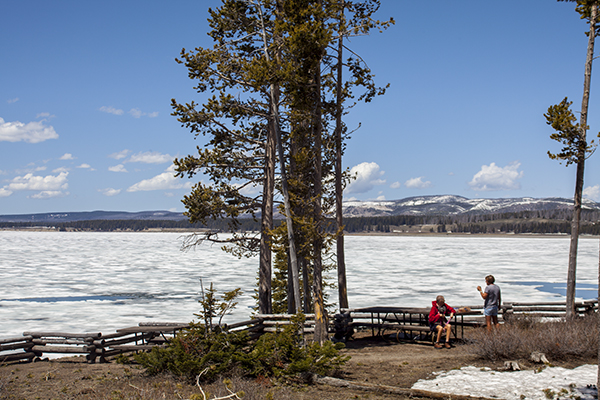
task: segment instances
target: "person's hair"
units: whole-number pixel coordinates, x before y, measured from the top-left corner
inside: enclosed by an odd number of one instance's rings
[[[439,303],[440,303],[440,300],[443,304],[445,301],[445,300],[443,296],[442,295],[438,295],[436,298],[436,302]]]
[[[493,275],[489,275],[485,277],[486,283],[493,284],[495,281],[495,279]]]

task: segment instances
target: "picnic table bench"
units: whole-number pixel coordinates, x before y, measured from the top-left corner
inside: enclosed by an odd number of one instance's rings
[[[430,308],[402,307],[394,307],[377,306],[352,309],[343,309],[342,312],[348,313],[353,321],[349,324],[354,327],[370,328],[373,336],[386,336],[388,331],[394,331],[397,339],[418,340],[431,340],[431,334],[428,319]],[[464,327],[472,324],[468,321],[463,320],[466,315],[481,315],[481,310],[466,310],[456,314],[451,321],[452,331],[452,338],[459,340],[464,339]]]

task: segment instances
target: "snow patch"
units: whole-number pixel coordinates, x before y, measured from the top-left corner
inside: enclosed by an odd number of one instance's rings
[[[571,370],[560,367],[548,367],[539,372],[531,370],[507,372],[494,371],[488,368],[479,368],[472,366],[446,372],[433,373],[437,375],[434,379],[426,380],[422,379],[416,382],[411,388],[441,393],[513,400],[544,400],[550,398],[579,398],[583,400],[594,399],[597,394],[597,390],[588,388],[596,384],[598,365],[584,365]]]

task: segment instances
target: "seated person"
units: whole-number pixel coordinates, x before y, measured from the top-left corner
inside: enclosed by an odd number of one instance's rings
[[[431,332],[437,332],[437,339],[434,346],[437,350],[442,348],[440,341],[442,331],[446,331],[446,338],[444,346],[447,348],[451,347],[449,342],[451,331],[451,326],[449,322],[455,314],[456,312],[453,308],[447,305],[443,296],[438,295],[435,301],[432,301],[432,307],[428,318]],[[449,319],[445,318],[449,314]]]

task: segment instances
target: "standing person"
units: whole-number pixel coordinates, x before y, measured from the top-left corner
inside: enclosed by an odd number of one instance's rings
[[[487,286],[483,292],[481,286],[477,286],[477,289],[484,300],[484,313],[486,320],[486,324],[488,331],[492,331],[492,324],[496,327],[498,327],[498,310],[501,303],[501,292],[499,287],[494,283],[495,279],[493,275],[489,275],[484,278]]]
[[[445,303],[444,296],[438,295],[435,301],[432,301],[432,307],[428,318],[430,326],[430,330],[433,332],[437,332],[437,339],[433,346],[437,349],[443,348],[440,342],[442,331],[446,331],[446,340],[444,346],[447,348],[451,348],[449,341],[450,340],[451,326],[449,322],[456,313],[454,309]],[[449,315],[449,319],[445,319],[447,315]]]

